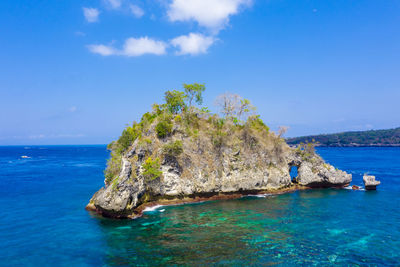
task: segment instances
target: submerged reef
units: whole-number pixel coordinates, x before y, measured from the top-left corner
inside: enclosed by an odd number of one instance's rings
[[[221,108],[221,116],[210,113],[207,107],[200,108],[204,84],[184,84],[184,91],[166,91],[165,96],[165,103],[161,105],[154,104],[152,111],[144,114],[140,122],[126,128],[119,139],[108,146],[112,153],[105,174],[105,186],[95,193],[87,206],[88,210],[94,211],[106,217],[119,218],[132,218],[140,216],[144,207],[158,203],[181,203],[213,199],[232,198],[247,194],[286,192],[302,188],[323,187],[345,187],[351,182],[352,176],[325,162],[316,152],[312,143],[301,144],[295,147],[289,146],[282,137],[286,129],[282,128],[279,133],[273,133],[255,113],[255,109],[248,100],[233,94],[225,94],[219,97],[217,102]],[[297,168],[297,177],[291,177],[290,172],[292,168]]]

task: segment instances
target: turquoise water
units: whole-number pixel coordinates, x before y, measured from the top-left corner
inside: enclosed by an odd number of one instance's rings
[[[283,266],[304,265],[363,265],[400,266],[400,148],[319,148],[318,152],[330,163],[353,174],[354,184],[362,185],[362,174],[367,171],[383,182],[378,191],[372,192],[332,189],[303,191],[278,196],[248,197],[236,200],[217,201],[178,206],[162,207],[147,213],[140,219],[123,221],[103,219],[85,211],[84,207],[93,193],[104,184],[102,174],[108,155],[105,146],[53,146],[49,147],[0,147],[0,266],[28,265],[41,266],[139,265],[143,266],[166,265],[268,265],[278,264]],[[30,157],[23,160],[22,154]]]

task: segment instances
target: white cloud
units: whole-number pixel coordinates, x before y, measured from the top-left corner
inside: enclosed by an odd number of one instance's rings
[[[144,14],[143,8],[142,10],[139,6],[138,6],[131,4],[130,7],[130,9],[133,15],[137,18],[139,18],[143,16]]]
[[[26,138],[31,139],[40,139],[61,138],[77,138],[86,136],[83,134],[65,134],[61,133],[63,134],[44,134],[30,135]]]
[[[28,136],[28,139],[42,139],[46,137],[44,134],[39,134],[37,135],[32,135]]]
[[[179,52],[178,50],[177,54],[182,55],[187,54],[194,55],[203,54],[207,53],[208,48],[217,40],[213,37],[205,36],[201,34],[197,33],[191,33],[188,35],[183,35],[175,38],[171,40],[171,44],[175,47],[179,47]]]
[[[104,0],[108,6],[112,8],[113,9],[117,9],[121,7],[121,0]]]
[[[75,35],[83,37],[87,36],[86,35],[85,33],[80,31],[76,31],[75,34]]]
[[[151,39],[146,36],[147,37],[135,38],[130,38],[125,41],[125,44],[123,50],[123,54],[127,56],[139,56],[145,54],[151,54],[160,55],[165,54],[167,45],[164,42]]]
[[[89,8],[83,7],[83,11],[85,19],[89,22],[92,23],[92,22],[96,22],[98,21],[98,17],[100,13],[96,8]]]
[[[167,44],[165,42],[152,39],[145,36],[146,37],[134,38],[128,38],[125,42],[123,48],[120,50],[116,49],[111,46],[101,45],[89,45],[88,49],[93,53],[99,54],[103,56],[117,55],[124,56],[133,57],[148,54],[158,55],[162,55],[166,53]]]
[[[90,52],[102,55],[103,56],[108,56],[116,54],[117,51],[112,47],[111,46],[101,45],[89,45],[88,48]]]
[[[240,8],[246,6],[250,5],[252,0],[172,0],[168,7],[167,14],[171,22],[172,21],[196,21],[200,25],[216,32],[224,28],[229,21],[230,16],[238,13]]]

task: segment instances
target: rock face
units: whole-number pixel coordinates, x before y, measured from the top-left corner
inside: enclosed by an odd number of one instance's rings
[[[241,163],[237,162],[240,151],[233,152],[228,150],[224,152],[224,158],[221,165],[217,167],[219,171],[209,172],[204,161],[198,160],[183,162],[183,167],[174,156],[164,160],[161,166],[162,176],[152,181],[147,181],[140,173],[142,168],[138,166],[134,166],[139,170],[139,175],[133,178],[131,158],[142,152],[134,147],[127,156],[122,158],[122,166],[117,185],[110,184],[95,193],[88,206],[107,217],[122,218],[135,216],[136,208],[147,201],[162,198],[174,198],[204,196],[222,193],[242,193],[268,191],[284,188],[292,185],[291,178],[289,173],[291,166],[298,166],[298,173],[297,180],[298,184],[311,187],[340,187],[348,185],[352,179],[351,175],[336,169],[331,165],[327,164],[318,156],[314,155],[311,160],[302,160],[294,151],[290,151],[279,165],[267,164],[258,167],[255,162],[249,159]],[[182,175],[185,171],[190,173],[189,177]],[[254,153],[254,159],[262,156]],[[272,160],[263,159],[268,163]],[[249,165],[244,164],[248,161]]]
[[[245,194],[278,190],[293,186],[290,169],[294,167],[298,167],[298,175],[295,182],[302,186],[315,187],[340,187],[348,185],[352,181],[352,176],[331,166],[315,153],[306,153],[300,149],[290,147],[279,137],[271,133],[261,135],[257,132],[244,132],[244,130],[226,137],[222,145],[215,146],[214,137],[201,132],[195,136],[189,136],[180,125],[175,125],[171,134],[164,138],[158,138],[155,133],[153,124],[146,132],[146,142],[135,141],[121,157],[119,173],[110,181],[106,181],[106,186],[94,194],[87,208],[96,211],[104,216],[118,218],[133,217],[139,213],[138,207],[147,202],[163,199],[174,199],[213,196],[217,195],[238,193]],[[149,156],[153,158],[157,157],[161,159],[159,169],[163,173],[154,179],[150,179],[145,175],[144,163]],[[165,153],[164,146],[178,140],[182,145],[182,153],[173,155]]]
[[[376,181],[375,178],[375,176],[364,175],[363,178],[364,185],[366,190],[376,190],[376,188],[379,184],[380,186],[380,181]]]
[[[292,150],[289,154],[288,162],[290,167],[296,166],[298,170],[298,175],[296,178],[296,182],[301,185],[311,187],[317,187],[321,188],[326,187],[341,187],[348,186],[352,179],[352,175],[340,170],[329,164],[324,161],[320,156],[315,153],[306,157],[301,153],[297,150]]]

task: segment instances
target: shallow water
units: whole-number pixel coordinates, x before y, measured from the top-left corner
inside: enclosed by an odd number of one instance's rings
[[[56,265],[60,266],[115,265],[272,265],[332,265],[400,265],[400,148],[319,148],[318,152],[330,163],[353,174],[353,184],[362,185],[362,173],[369,172],[383,182],[376,192],[356,191],[341,189],[326,189],[297,192],[278,196],[250,197],[235,200],[217,201],[159,208],[145,213],[142,218],[134,220],[116,220],[102,219],[85,211],[84,207],[93,193],[104,184],[102,174],[108,155],[105,146],[54,146],[50,147],[0,147],[0,265]]]

